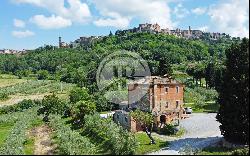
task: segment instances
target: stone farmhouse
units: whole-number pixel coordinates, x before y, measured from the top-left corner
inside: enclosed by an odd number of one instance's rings
[[[162,77],[156,76],[150,76],[139,80],[128,85],[128,101],[120,103],[120,110],[116,110],[113,117],[114,121],[122,126],[127,129],[134,132],[142,130],[141,127],[129,114],[130,111],[136,109],[140,109],[141,111],[148,112],[152,113],[154,117],[154,127],[160,127],[166,124],[174,123],[178,125],[180,120],[187,117],[187,116],[183,107],[184,85],[175,80],[170,77],[166,76]],[[138,95],[143,93],[147,93],[138,101],[136,100]]]

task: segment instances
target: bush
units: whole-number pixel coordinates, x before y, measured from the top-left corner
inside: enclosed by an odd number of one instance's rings
[[[14,125],[14,126],[6,139],[4,143],[0,148],[0,155],[24,155],[24,143],[26,140],[26,131],[38,117],[36,114],[37,109],[33,109],[29,110],[25,111],[27,112],[18,113],[18,116],[12,116],[12,114],[11,114],[7,116],[11,116],[11,118],[15,117],[16,122]],[[9,119],[8,122],[10,122]]]
[[[73,124],[75,127],[76,128],[81,128],[84,124],[84,119],[85,115],[90,114],[94,114],[94,113],[96,110],[96,104],[94,102],[90,101],[80,101],[78,102],[73,106],[72,111],[73,118],[72,121],[73,119]]]
[[[92,144],[88,138],[81,136],[78,132],[74,131],[72,131],[70,127],[66,125],[65,124],[61,117],[57,115],[50,115],[49,117],[50,121],[49,125],[53,128],[55,137],[56,139],[56,143],[58,146],[59,154],[66,155],[85,155],[96,154],[96,147]]]
[[[49,74],[50,73],[46,70],[40,70],[37,72],[37,76],[38,80],[44,80],[48,78]]]
[[[178,130],[174,125],[170,124],[166,124],[161,130],[160,128],[160,133],[166,135],[175,135],[178,131]]]
[[[245,148],[239,149],[233,151],[232,154],[233,155],[249,155],[249,147]]]
[[[84,127],[85,133],[90,136],[94,139],[101,144],[103,144],[106,149],[110,150],[112,154],[119,155],[126,155],[133,154],[137,148],[137,142],[134,135],[116,124],[111,120],[113,119],[101,119],[100,115],[98,114],[94,114],[96,115],[89,115],[85,116],[85,122]]]
[[[202,87],[198,87],[192,88],[187,87],[185,88],[184,99],[185,103],[191,103],[196,101],[194,100],[200,99],[204,101],[213,101],[217,100],[218,96],[218,92],[216,90],[212,89],[207,89]]]
[[[0,101],[3,100],[7,100],[9,97],[7,93],[0,93]]]
[[[61,100],[54,94],[46,96],[43,99],[41,103],[41,108],[38,110],[38,114],[45,114],[47,116],[50,114],[57,114],[64,115],[67,109],[68,109],[67,107],[67,103]]]
[[[198,108],[202,108],[206,103],[205,98],[206,100],[205,96],[199,94],[198,93],[196,97],[194,97],[194,105]]]
[[[32,100],[29,99],[29,100],[24,99],[24,100],[16,104],[9,106],[4,106],[0,108],[0,115],[3,114],[7,114],[15,112],[21,112],[34,107],[42,105],[41,104],[41,102],[37,100],[32,101]]]
[[[71,91],[69,97],[71,103],[75,103],[82,100],[87,101],[85,100],[90,100],[91,98],[89,94],[88,95],[88,90],[85,88],[77,88],[79,87],[75,88],[72,90]]]

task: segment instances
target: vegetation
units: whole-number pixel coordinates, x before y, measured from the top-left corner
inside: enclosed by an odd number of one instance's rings
[[[226,54],[227,58],[226,63],[226,69],[223,75],[222,84],[218,90],[219,94],[219,98],[218,100],[220,107],[217,117],[218,120],[221,124],[220,128],[223,135],[228,141],[237,142],[245,144],[249,144],[249,40],[244,38],[241,44],[234,44],[228,49]]]
[[[9,134],[13,126],[13,123],[0,123],[0,148]]]
[[[141,154],[145,154],[147,153],[156,151],[168,146],[168,142],[164,141],[162,141],[158,139],[154,140],[156,141],[156,144],[152,144],[150,143],[150,139],[148,137],[145,133],[136,133],[135,136],[138,143],[139,144],[135,154],[139,155]]]
[[[56,142],[54,142],[58,145],[57,154],[68,155],[85,155],[94,154],[98,151],[97,150],[94,144],[92,144],[88,138],[81,136],[78,132],[71,130],[70,126],[66,125],[64,121],[62,120],[60,116],[56,115],[51,115],[49,116],[50,120],[49,125],[55,130],[54,133]]]
[[[92,139],[90,140],[95,140],[95,142],[101,144],[105,151],[110,151],[111,154],[119,155],[123,155],[134,154],[137,148],[137,143],[135,137],[132,133],[128,132],[125,130],[120,126],[114,123],[111,118],[107,119],[101,119],[100,115],[98,114],[94,114],[96,115],[87,115],[85,118],[84,131],[85,135],[86,135]]]
[[[194,113],[203,113],[201,112],[208,113],[214,113],[218,112],[219,108],[219,103],[218,105],[215,101],[212,101],[208,102],[204,102],[206,103],[201,106],[197,106],[197,104],[191,103],[186,103],[185,102],[184,107],[191,107]]]
[[[0,154],[3,155],[20,155],[25,154],[24,148],[24,144],[27,138],[26,137],[26,130],[33,124],[31,123],[37,119],[38,120],[39,120],[36,113],[37,109],[31,109],[24,113],[19,114],[18,119],[15,123],[11,130],[11,131],[5,140],[3,144],[0,148]]]
[[[122,82],[126,80],[116,78],[113,84],[103,91],[99,92],[95,78],[98,65],[107,55],[119,50],[126,50],[138,54],[146,60],[153,75],[160,75],[169,74],[186,85],[184,100],[187,106],[192,106],[195,112],[217,111],[219,105],[215,102],[219,96],[220,109],[217,118],[222,123],[221,130],[226,138],[233,141],[242,141],[249,144],[249,111],[249,88],[248,84],[249,76],[246,72],[249,68],[249,54],[247,50],[248,40],[238,40],[222,39],[217,41],[203,40],[190,40],[162,34],[138,33],[129,33],[122,35],[114,35],[106,36],[102,40],[94,42],[90,45],[73,49],[60,49],[49,46],[39,48],[23,55],[0,55],[0,74],[0,79],[10,79],[9,83],[5,80],[0,82],[0,102],[17,95],[27,96],[44,94],[46,96],[41,100],[24,100],[13,106],[5,106],[0,108],[0,154],[33,154],[34,140],[28,138],[24,133],[41,119],[36,114],[44,114],[44,119],[54,130],[54,140],[57,145],[57,154],[73,155],[78,154],[113,154],[117,155],[144,154],[164,147],[168,143],[156,140],[155,144],[150,145],[148,137],[143,133],[132,134],[113,122],[111,118],[102,119],[97,112],[109,111],[117,107],[112,103],[108,102],[106,98],[116,100],[118,95],[127,100],[127,90],[122,90],[119,95],[113,92],[117,89],[117,82]],[[137,110],[129,114],[136,120],[140,122],[147,132],[151,132],[153,117],[150,113],[145,113]],[[167,135],[181,135],[182,131],[176,134],[172,125],[166,125],[162,131]],[[245,153],[245,151],[238,150],[234,153]],[[61,98],[60,94],[64,94],[65,98]],[[232,47],[225,51],[233,43]],[[17,75],[11,77],[9,74]]]
[[[243,148],[233,149],[229,148],[217,147],[206,147],[208,148],[204,148],[203,150],[197,152],[195,155],[249,155],[249,148]]]

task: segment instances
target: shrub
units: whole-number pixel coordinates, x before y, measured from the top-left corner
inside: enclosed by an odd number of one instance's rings
[[[96,147],[92,144],[88,138],[81,136],[78,132],[74,131],[72,131],[70,127],[64,123],[60,116],[56,115],[50,115],[49,118],[50,120],[49,125],[55,130],[54,133],[56,134],[54,134],[57,141],[56,142],[58,145],[59,154],[66,155],[86,155],[95,154],[96,152]]]
[[[32,101],[33,100],[28,100],[24,99],[24,100],[16,104],[8,106],[4,106],[0,108],[0,114],[6,114],[16,112],[21,112],[34,107],[39,106],[41,105],[40,101],[36,100]]]
[[[18,113],[18,116],[15,116],[17,121],[9,134],[9,135],[0,149],[0,155],[21,155],[25,154],[24,151],[24,143],[26,140],[26,131],[38,117],[36,114],[37,109],[33,109],[29,110],[25,111],[27,112]],[[8,115],[12,117],[10,118],[13,118],[12,114],[10,114]]]
[[[79,128],[83,126],[84,124],[84,119],[85,115],[90,114],[94,114],[94,113],[96,110],[96,104],[94,102],[90,101],[80,101],[78,102],[74,105],[72,109],[73,119],[72,118],[73,122],[73,125],[77,128]]]
[[[88,90],[85,88],[77,88],[79,87],[75,88],[72,90],[71,91],[69,97],[71,103],[75,103],[82,100],[87,101],[85,100],[90,100],[91,98],[89,94],[88,95]]]
[[[161,130],[160,128],[160,133],[166,135],[175,135],[178,131],[176,127],[174,125],[170,124],[166,124]]]
[[[1,93],[0,91],[0,101],[3,100],[7,100],[9,97],[7,93]]]
[[[232,154],[233,155],[249,155],[249,147],[245,147],[247,148],[238,149],[233,151]]]
[[[206,100],[205,96],[199,94],[198,93],[196,97],[194,97],[194,104],[195,104],[197,108],[202,108],[206,103],[205,98]]]
[[[41,107],[38,111],[39,114],[45,114],[47,116],[50,114],[59,114],[64,115],[65,111],[68,109],[67,106],[66,102],[65,102],[61,100],[54,94],[46,96],[45,96],[42,101],[41,103]]]
[[[90,136],[92,136],[95,140],[101,144],[103,144],[106,149],[110,150],[112,154],[119,155],[126,155],[133,154],[135,151],[138,145],[134,135],[116,124],[111,120],[113,119],[101,119],[100,115],[98,114],[94,114],[96,115],[89,115],[85,116],[85,122],[84,127],[85,133],[86,133]]]
[[[46,70],[40,70],[37,72],[37,76],[38,80],[44,80],[48,78],[49,74],[50,73]]]

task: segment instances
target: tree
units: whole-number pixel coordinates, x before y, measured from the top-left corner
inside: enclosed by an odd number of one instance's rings
[[[96,104],[93,102],[89,100],[87,101],[82,101],[84,100],[77,102],[73,107],[72,111],[73,117],[72,116],[73,120],[72,118],[73,122],[73,125],[77,128],[79,128],[83,126],[84,124],[84,119],[85,115],[94,114],[94,113],[96,110]]]
[[[151,134],[153,123],[153,115],[147,112],[144,112],[140,110],[136,109],[135,111],[131,112],[130,111],[130,116],[138,122],[143,128],[146,133],[150,139],[152,144],[155,144],[155,140],[152,138]],[[150,130],[149,128],[150,126]]]
[[[233,44],[226,52],[227,59],[226,62],[226,69],[223,75],[223,81],[221,82],[221,86],[219,90],[219,97],[218,102],[220,105],[219,111],[217,115],[217,119],[221,124],[220,128],[222,133],[227,140],[233,142],[237,142],[247,144],[249,144],[249,47],[249,39],[243,39],[241,44]]]
[[[92,97],[88,94],[88,90],[86,88],[82,88],[76,87],[78,88],[73,88],[75,89],[71,90],[69,97],[71,103],[75,103],[82,100],[85,101],[92,99],[90,98]]]
[[[46,118],[47,118],[49,114],[58,114],[63,115],[67,109],[67,106],[65,102],[61,100],[54,94],[50,95],[48,95],[44,97],[41,103],[41,108],[38,110],[39,114],[44,114]]]
[[[43,80],[48,78],[49,74],[47,70],[41,70],[37,72],[38,75],[37,76],[38,80]]]

